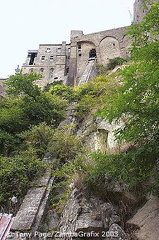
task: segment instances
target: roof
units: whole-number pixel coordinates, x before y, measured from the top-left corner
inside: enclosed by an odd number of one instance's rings
[[[28,50],[28,53],[38,53],[38,50]]]
[[[4,214],[0,213],[0,240],[5,240],[9,232],[13,222],[12,214]]]

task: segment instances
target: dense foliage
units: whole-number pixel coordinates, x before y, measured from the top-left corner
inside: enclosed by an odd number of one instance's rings
[[[158,188],[158,168],[157,168],[159,152],[159,107],[158,103],[159,97],[159,84],[158,80],[159,72],[159,44],[158,40],[159,32],[159,3],[154,3],[144,20],[140,24],[129,26],[128,33],[133,42],[131,52],[132,57],[130,65],[125,67],[119,74],[117,83],[115,80],[117,76],[113,76],[113,81],[110,80],[110,76],[106,75],[100,76],[92,82],[85,84],[78,89],[77,108],[76,116],[84,119],[85,114],[87,114],[93,109],[97,109],[97,115],[109,120],[110,122],[123,123],[122,127],[118,128],[115,134],[118,141],[122,142],[127,142],[129,147],[126,151],[119,154],[111,154],[96,153],[87,155],[83,154],[77,155],[74,161],[65,164],[60,171],[60,174],[66,177],[66,179],[76,179],[77,175],[83,182],[82,175],[85,174],[85,180],[89,186],[94,185],[99,191],[103,189],[106,190],[106,186],[111,183],[112,187],[117,183],[126,183],[126,186],[140,186],[140,190],[145,187],[147,191]],[[74,173],[76,173],[76,177],[73,178]]]
[[[10,77],[7,83],[8,87],[8,98],[6,98],[0,102],[0,108],[1,112],[0,117],[0,127],[1,131],[0,138],[0,154],[3,154],[5,156],[9,155],[14,149],[15,152],[16,146],[19,147],[20,139],[18,136],[19,133],[28,129],[32,126],[37,125],[42,122],[45,122],[55,128],[63,118],[64,120],[64,115],[65,109],[67,105],[66,101],[57,96],[52,97],[50,93],[46,92],[42,92],[40,88],[34,83],[40,76],[34,73],[29,74],[31,75],[24,76],[20,74],[15,75]]]
[[[159,33],[159,3],[154,3],[143,21],[139,24],[133,25],[128,29],[128,33],[132,40],[131,59],[131,63],[119,72],[111,73],[107,71],[125,62],[125,60],[120,58],[112,59],[108,65],[104,68],[99,69],[103,75],[98,76],[95,80],[73,89],[58,82],[48,85],[43,92],[34,82],[41,77],[34,73],[26,76],[19,74],[10,77],[8,81],[8,97],[0,102],[0,163],[1,165],[0,176],[1,185],[0,202],[5,202],[14,194],[21,196],[26,190],[29,185],[28,182],[32,181],[35,176],[45,168],[40,160],[48,150],[54,158],[54,168],[56,168],[57,182],[66,190],[63,198],[60,194],[61,200],[58,196],[54,204],[59,206],[59,201],[64,202],[67,190],[66,186],[72,182],[79,187],[93,184],[97,188],[101,189],[107,180],[115,184],[116,182],[125,183],[130,186],[136,186],[143,183],[146,185],[151,176],[152,187],[158,188],[158,171],[156,166],[158,161],[159,151],[159,83],[158,79],[159,73],[159,43],[158,39]],[[122,126],[116,130],[116,139],[122,143],[127,142],[131,147],[126,151],[119,154],[109,154],[98,153],[90,154],[89,149],[85,149],[81,140],[73,135],[74,130],[78,128],[85,118],[89,113],[102,117],[114,123],[124,122]],[[77,120],[77,126],[65,127],[57,127],[64,117],[67,106],[74,105],[74,116]]]
[[[144,19],[144,21],[139,24],[129,27],[128,32],[133,41],[131,53],[132,55],[133,62],[130,66],[126,67],[122,73],[123,81],[123,85],[118,89],[118,93],[111,95],[107,102],[100,115],[105,118],[109,119],[110,122],[114,121],[119,122],[122,120],[125,124],[116,131],[116,136],[121,142],[125,141],[129,143],[133,146],[128,153],[121,154],[121,156],[105,157],[112,163],[110,172],[108,167],[102,166],[102,162],[107,165],[108,164],[103,162],[104,156],[99,156],[99,165],[95,171],[99,173],[105,169],[105,174],[114,174],[119,167],[120,170],[116,176],[123,180],[127,179],[129,183],[134,184],[140,183],[144,180],[148,180],[151,175],[154,175],[157,180],[157,172],[155,168],[159,154],[159,107],[158,103],[159,97],[159,78],[158,80],[159,72],[159,43],[158,39],[159,33],[159,3],[154,3],[149,12]],[[157,187],[157,182],[155,182],[155,186]],[[94,172],[92,176],[96,175]]]
[[[18,196],[22,196],[29,186],[31,181],[40,173],[44,166],[41,160],[47,150],[47,146],[54,131],[53,129],[64,119],[64,113],[68,102],[57,95],[53,97],[50,93],[42,91],[34,82],[40,78],[40,75],[32,73],[27,75],[18,74],[10,77],[7,82],[8,89],[7,90],[7,98],[0,101],[0,167],[1,165],[0,175],[1,189],[0,202],[6,202],[14,193]]]
[[[22,154],[9,158],[5,157],[0,157],[0,167],[1,165],[0,172],[0,183],[1,181],[0,188],[0,203],[6,204],[9,199],[14,196],[16,196],[19,200],[31,185],[32,180],[36,177],[37,178],[43,172],[44,168],[44,164],[39,159],[34,156],[34,154],[24,154],[20,153]]]

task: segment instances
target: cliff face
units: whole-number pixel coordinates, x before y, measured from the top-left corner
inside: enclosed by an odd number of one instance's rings
[[[60,215],[56,212],[54,208],[50,208],[46,211],[45,218],[38,230],[38,225],[41,219],[36,222],[33,221],[40,236],[40,232],[50,234],[54,231],[56,239],[89,239],[122,240],[156,240],[158,235],[156,228],[159,218],[159,201],[158,197],[152,197],[148,198],[142,191],[141,187],[136,191],[128,188],[126,183],[122,184],[115,182],[108,176],[104,176],[104,183],[102,186],[98,181],[95,188],[83,183],[82,173],[77,183],[76,179],[72,178],[72,182],[69,186],[70,190],[70,195]],[[59,128],[61,128],[72,124],[72,128],[70,130],[71,134],[75,136],[81,140],[84,146],[88,148],[90,153],[95,151],[99,151],[103,153],[113,154],[117,154],[126,150],[131,146],[127,144],[120,144],[115,140],[114,131],[125,123],[121,121],[118,125],[114,123],[111,124],[107,121],[95,116],[93,109],[80,120],[76,114],[77,108],[77,103],[73,103],[68,108],[66,114],[66,119],[60,124]],[[38,195],[35,191],[34,202],[27,198],[26,209],[29,211],[28,218],[30,218],[29,214],[33,213],[33,206],[29,210],[29,203],[35,203],[38,210],[40,209],[38,203]],[[41,197],[39,200],[40,204],[42,203],[43,195],[40,188]],[[23,209],[20,214],[26,220]],[[12,239],[16,240],[21,238],[16,238],[14,232]],[[38,212],[34,211],[35,217],[38,216]],[[19,230],[24,231],[24,224]],[[40,238],[35,238],[34,235],[30,239],[42,239]],[[39,180],[38,184],[43,187]],[[54,189],[51,194],[55,195]],[[18,216],[18,222],[20,219]]]
[[[116,211],[116,207],[109,201],[105,202],[101,200],[97,197],[86,198],[83,193],[79,190],[75,188],[72,192],[71,196],[64,209],[60,220],[59,227],[59,232],[62,234],[71,233],[77,238],[84,237],[82,236],[88,237],[90,236],[98,238],[103,237],[107,239],[107,237],[114,237],[118,238],[126,239],[126,235],[123,231],[118,224],[120,222],[120,218]]]
[[[123,208],[131,207],[137,204],[140,199],[126,190],[126,186],[122,186],[117,183],[113,186],[110,181],[105,183],[107,190],[100,194],[97,189],[93,194],[87,185],[83,187],[81,176],[77,184],[73,178],[73,180],[70,186],[71,192],[70,196],[58,220],[55,216],[55,211],[49,211],[46,215],[45,224],[42,225],[48,230],[57,229],[57,237],[70,238],[72,237],[76,239],[84,238],[89,239],[90,237],[98,239],[104,238],[105,239],[129,239],[128,233],[124,232],[125,219],[124,214],[127,214]],[[110,153],[118,153],[128,147],[126,144],[121,146],[115,139],[113,131],[119,127],[117,124],[110,124],[98,117],[94,118],[94,115],[91,113],[85,116],[82,122],[75,116],[76,108],[76,104],[72,104],[68,109],[66,113],[66,119],[60,124],[60,128],[73,123],[76,127],[71,130],[73,134],[79,138],[89,150],[91,152],[98,151]]]
[[[99,239],[103,238],[107,240],[109,239],[118,240],[156,240],[157,235],[158,233],[153,230],[157,226],[159,207],[158,208],[159,201],[158,197],[148,197],[142,193],[142,189],[137,193],[128,189],[126,185],[121,185],[117,183],[113,184],[110,179],[105,179],[105,190],[96,189],[93,194],[87,186],[83,188],[80,183],[77,184],[73,181],[71,185],[71,194],[63,210],[59,220],[56,226],[58,230],[59,237],[81,239],[79,238],[89,239],[90,237]],[[127,149],[131,146],[127,144],[119,144],[115,139],[114,130],[125,123],[121,122],[119,126],[114,123],[110,124],[106,121],[98,117],[94,118],[94,115],[90,114],[86,115],[83,121],[79,123],[74,114],[76,110],[74,105],[69,107],[67,114],[67,119],[60,124],[61,126],[72,123],[76,124],[76,127],[72,133],[79,137],[87,147],[93,152],[98,150],[104,153],[119,153]]]

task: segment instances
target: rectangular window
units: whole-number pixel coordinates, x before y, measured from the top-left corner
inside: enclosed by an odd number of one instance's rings
[[[41,61],[45,61],[45,56],[41,56]]]
[[[78,50],[81,50],[81,44],[78,44]]]
[[[46,51],[47,53],[51,52],[51,49],[49,48],[48,47]]]
[[[53,61],[53,56],[50,56],[50,61]]]
[[[61,48],[58,48],[57,51],[57,53],[61,53]]]

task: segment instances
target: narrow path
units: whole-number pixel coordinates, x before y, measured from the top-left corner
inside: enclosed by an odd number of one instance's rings
[[[44,214],[45,209],[54,179],[51,175],[51,169],[48,169],[42,178],[35,182],[35,186],[29,190],[28,191],[21,205],[19,210],[14,218],[11,230],[13,237],[8,239],[16,239],[14,236],[16,232],[30,232],[30,236],[33,236],[35,232],[38,228]],[[34,238],[30,238],[28,239],[32,239]]]
[[[94,60],[90,60],[92,61],[89,61],[81,78],[78,84],[79,85],[84,84],[82,83],[86,83],[88,82],[97,76],[97,72],[95,66],[96,61]]]

